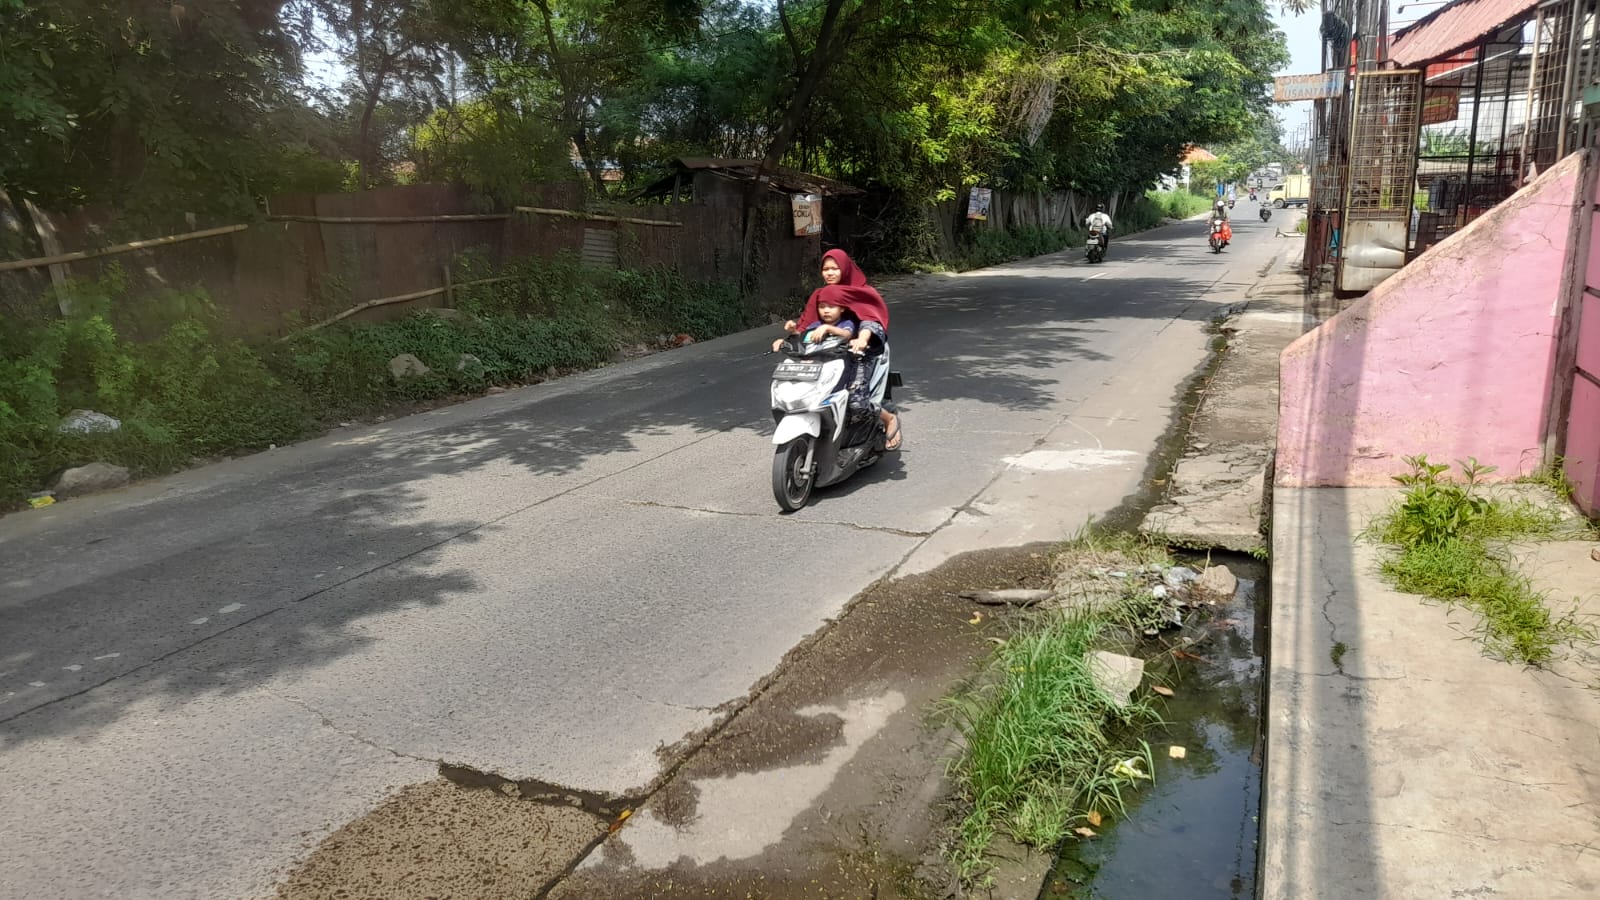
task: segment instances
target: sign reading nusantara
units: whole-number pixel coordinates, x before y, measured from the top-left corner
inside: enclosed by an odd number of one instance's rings
[[[1344,93],[1346,80],[1346,71],[1341,69],[1316,74],[1279,76],[1275,77],[1274,100],[1278,102],[1295,102],[1339,97]]]

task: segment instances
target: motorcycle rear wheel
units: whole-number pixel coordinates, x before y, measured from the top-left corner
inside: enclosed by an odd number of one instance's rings
[[[808,501],[814,485],[814,477],[805,468],[814,438],[804,434],[775,449],[772,466],[772,482],[774,495],[781,509],[787,513],[796,511],[804,507]]]

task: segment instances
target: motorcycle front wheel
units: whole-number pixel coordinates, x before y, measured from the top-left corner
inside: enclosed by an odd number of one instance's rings
[[[805,507],[815,483],[812,474],[805,469],[814,438],[805,434],[775,449],[772,466],[772,482],[775,499],[784,512],[793,512]]]
[[[1214,253],[1220,253],[1221,245],[1220,241],[1213,236],[1210,240],[1210,247]]]

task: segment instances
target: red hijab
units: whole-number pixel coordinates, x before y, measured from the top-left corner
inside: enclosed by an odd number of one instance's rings
[[[820,319],[818,306],[824,303],[845,308],[863,322],[876,321],[887,333],[889,321],[888,311],[883,299],[877,290],[868,285],[866,276],[841,249],[832,249],[823,254],[823,260],[832,259],[840,269],[841,278],[838,284],[823,286],[812,293],[798,322],[801,326]]]

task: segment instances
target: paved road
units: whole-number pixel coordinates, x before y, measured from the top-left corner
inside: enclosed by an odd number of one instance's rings
[[[1118,240],[1106,264],[1090,268],[1076,251],[955,277],[916,278],[888,288],[898,369],[904,370],[907,452],[782,518],[769,492],[768,330],[740,335],[183,474],[0,521],[0,897],[250,896],[268,890],[306,849],[401,786],[433,778],[439,760],[585,791],[626,795],[655,780],[683,737],[707,725],[875,578],[928,569],[961,551],[1060,537],[1135,491],[1185,378],[1204,360],[1207,321],[1279,253],[1272,227],[1241,218],[1236,246],[1218,257],[1204,248],[1204,223],[1190,222]]]

